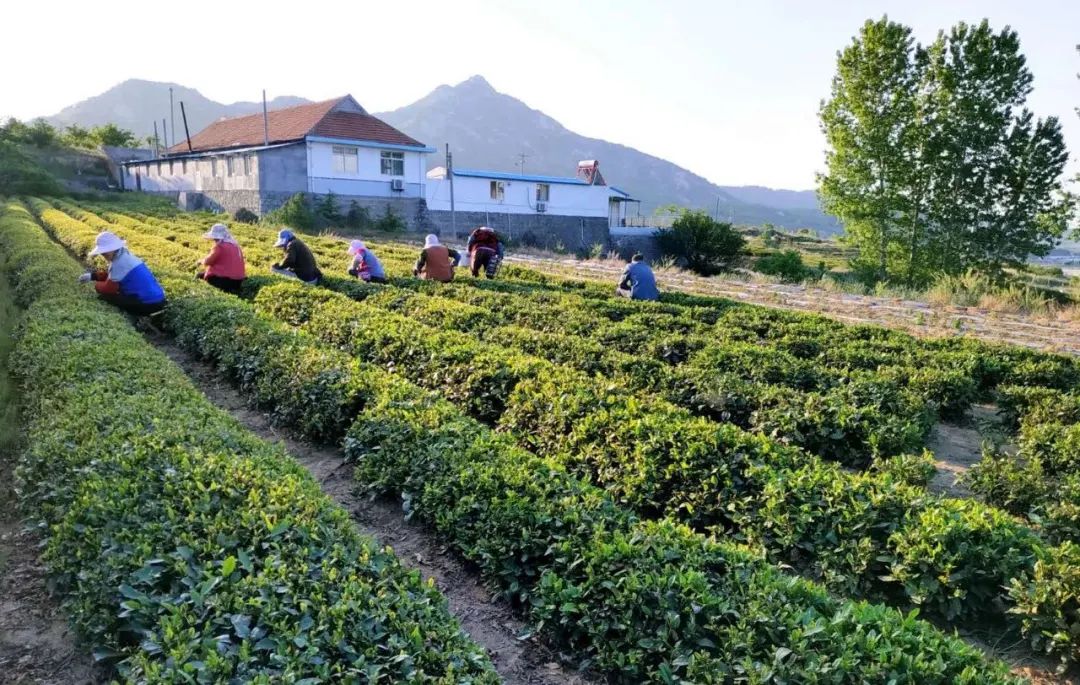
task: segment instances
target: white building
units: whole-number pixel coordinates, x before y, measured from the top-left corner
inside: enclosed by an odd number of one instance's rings
[[[125,189],[175,194],[182,204],[232,211],[244,207],[260,214],[279,206],[295,193],[337,194],[345,207],[352,200],[378,212],[390,207],[409,223],[421,217],[425,190],[426,154],[435,151],[367,113],[350,95],[336,99],[272,111],[265,117],[261,114],[219,120],[185,141],[173,146],[162,159],[125,163],[124,184]]]
[[[557,241],[569,248],[588,247],[597,242],[606,244],[609,227],[622,225],[625,221],[627,204],[635,202],[626,192],[605,184],[595,160],[579,162],[577,177],[565,177],[454,168],[453,173],[453,209],[451,205],[451,182],[444,167],[436,167],[427,174],[426,197],[429,217],[438,229],[447,231],[452,225],[460,232],[482,225],[490,226],[514,239],[530,234],[538,244],[550,244]]]

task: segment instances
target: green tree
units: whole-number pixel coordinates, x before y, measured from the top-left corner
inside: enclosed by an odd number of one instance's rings
[[[36,119],[29,127],[27,131],[27,142],[37,147],[41,148],[55,145],[60,141],[60,136],[55,128],[43,119]]]
[[[821,106],[821,120],[828,144],[825,174],[819,175],[819,191],[826,209],[844,220],[848,241],[860,251],[855,266],[880,278],[894,278],[912,283],[926,283],[937,273],[959,274],[973,268],[991,272],[1023,262],[1030,254],[1045,254],[1062,234],[1069,214],[1060,180],[1067,156],[1057,119],[1038,120],[1024,107],[1032,82],[1016,33],[1008,28],[995,33],[986,21],[976,26],[960,23],[925,47],[915,44],[908,28],[885,19],[867,22],[852,44],[840,53],[830,99]]]
[[[24,143],[29,141],[29,127],[24,123],[12,117],[0,128],[0,141],[8,141],[18,143]]]
[[[138,144],[138,140],[132,132],[121,128],[113,123],[109,123],[93,128],[91,132],[98,144],[107,146],[118,147],[136,147]]]
[[[97,142],[91,131],[83,127],[74,124],[66,127],[61,138],[61,142],[66,146],[78,148],[91,148],[96,146]]]
[[[700,274],[710,275],[733,267],[741,257],[746,241],[729,223],[717,222],[704,212],[679,209],[680,215],[669,229],[656,232],[657,245],[663,255],[672,257],[690,269]]]
[[[906,154],[900,154],[914,134],[916,85],[919,78],[914,40],[909,28],[886,19],[867,21],[852,44],[838,54],[837,73],[833,80],[830,98],[821,105],[820,116],[829,149],[826,154],[826,172],[818,176],[819,192],[824,208],[845,222],[849,240],[859,249],[863,266],[874,265],[879,278],[885,278],[890,245],[899,243],[907,200],[905,195],[912,173]]]

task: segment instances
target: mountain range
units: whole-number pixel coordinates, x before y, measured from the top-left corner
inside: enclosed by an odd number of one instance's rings
[[[624,145],[576,134],[554,119],[507,94],[499,93],[480,75],[453,86],[442,85],[411,105],[374,115],[440,151],[429,157],[429,166],[443,165],[442,145],[449,141],[457,168],[515,171],[513,160],[520,152],[526,155],[525,169],[528,173],[573,176],[579,159],[597,159],[606,181],[641,201],[641,211],[647,215],[660,206],[671,204],[701,209],[735,223],[757,225],[768,223],[789,229],[810,228],[826,235],[842,231],[836,219],[821,212],[814,191],[777,190],[758,186],[720,186],[671,162]],[[216,119],[261,111],[261,102],[218,103],[189,88],[175,84],[130,79],[97,96],[67,107],[47,119],[53,124],[90,126],[112,122],[143,137],[153,133],[153,122],[169,118],[169,87],[173,89],[176,112],[177,141],[183,138],[179,103],[183,101],[192,135]],[[271,109],[309,102],[302,97],[278,97],[267,103]]]

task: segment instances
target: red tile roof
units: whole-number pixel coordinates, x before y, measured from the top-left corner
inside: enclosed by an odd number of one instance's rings
[[[376,118],[363,112],[351,111],[352,98],[346,97],[270,111],[267,115],[270,144],[298,141],[309,135],[369,141],[381,143],[421,146],[419,142]],[[196,152],[258,146],[264,144],[264,129],[263,114],[249,115],[219,120],[211,124],[191,138],[192,149]],[[167,150],[174,155],[188,152],[187,141],[182,141]],[[343,104],[343,112],[333,110]]]
[[[358,140],[414,146],[422,146],[422,143],[399,131],[388,124],[370,115],[350,112],[330,112],[310,131],[309,135],[326,137]]]

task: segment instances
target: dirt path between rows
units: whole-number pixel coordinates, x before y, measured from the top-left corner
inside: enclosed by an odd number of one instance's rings
[[[400,504],[387,499],[372,499],[356,495],[351,469],[339,449],[317,446],[291,439],[288,435],[272,426],[266,416],[250,408],[244,399],[212,366],[193,357],[165,336],[147,333],[147,339],[185,371],[191,380],[215,405],[228,412],[249,430],[264,439],[283,444],[291,456],[311,472],[327,494],[350,513],[361,532],[375,539],[379,544],[392,547],[403,566],[420,572],[425,579],[432,578],[448,601],[450,610],[468,634],[486,649],[503,681],[509,685],[577,685],[591,682],[570,667],[560,663],[557,656],[537,641],[517,638],[528,630],[528,625],[516,616],[509,604],[481,584],[477,573],[471,570],[426,528],[405,520]]]
[[[16,498],[13,489],[13,455],[0,453],[0,684],[75,685],[99,682],[104,675],[96,670],[87,648],[79,643],[56,599],[48,590],[46,570],[40,560],[39,537],[24,528],[15,506]]]
[[[700,277],[686,272],[661,272],[657,274],[658,284],[664,289],[725,298],[747,303],[819,314],[847,323],[877,325],[906,331],[915,335],[936,337],[965,335],[993,342],[1008,343],[1042,350],[1080,355],[1080,323],[998,312],[972,307],[938,306],[923,302],[891,298],[840,293],[798,285],[747,282],[724,276]],[[506,256],[506,262],[565,277],[609,282],[613,286],[624,265],[621,261],[573,260],[524,255]]]

